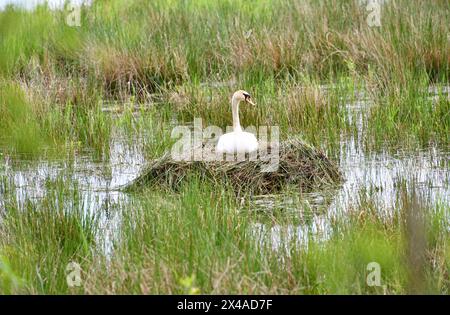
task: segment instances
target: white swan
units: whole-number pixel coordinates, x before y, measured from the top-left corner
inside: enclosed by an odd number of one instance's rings
[[[256,104],[252,102],[250,94],[242,90],[238,90],[233,94],[231,103],[232,103],[233,132],[227,133],[221,136],[218,141],[216,148],[216,152],[220,154],[227,153],[227,154],[242,153],[250,153],[256,151],[258,148],[258,142],[254,134],[247,132],[242,131],[239,120],[239,104],[242,100],[252,105]]]

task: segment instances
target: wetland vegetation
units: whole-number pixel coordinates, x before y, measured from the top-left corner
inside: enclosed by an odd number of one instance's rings
[[[450,5],[448,1],[380,1],[380,26],[368,26],[367,1],[314,0],[252,1],[192,1],[96,0],[76,11],[38,6],[33,11],[11,6],[0,11],[0,293],[52,294],[175,293],[371,294],[450,293]],[[276,194],[246,194],[237,198],[231,183],[204,181],[197,173],[188,174],[176,191],[155,185],[133,193],[119,189],[139,176],[151,161],[162,156],[174,143],[170,132],[175,125],[190,125],[197,118],[222,128],[231,125],[229,98],[236,89],[246,89],[259,104],[254,108],[241,106],[242,126],[280,126],[280,140],[297,137],[324,152],[342,171],[344,182],[334,187],[301,189],[290,187]],[[81,285],[69,287],[67,265],[73,261],[81,267]],[[79,26],[68,25],[67,16],[79,12]],[[380,266],[380,281],[368,281]]]

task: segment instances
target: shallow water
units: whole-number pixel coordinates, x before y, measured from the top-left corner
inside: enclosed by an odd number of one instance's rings
[[[255,234],[259,235],[258,239],[262,242],[269,242],[272,249],[278,249],[293,240],[300,246],[305,246],[311,237],[321,240],[327,239],[331,231],[330,223],[333,217],[341,215],[350,209],[353,205],[357,205],[360,198],[367,196],[374,201],[381,215],[389,216],[398,203],[399,184],[403,181],[409,191],[413,189],[425,204],[433,205],[438,202],[448,204],[450,200],[450,147],[445,148],[433,146],[419,150],[406,150],[398,149],[394,153],[387,147],[380,152],[366,153],[363,149],[363,142],[368,111],[371,105],[365,97],[363,93],[359,93],[360,100],[352,104],[345,105],[347,109],[347,118],[356,125],[356,133],[352,135],[342,134],[339,145],[339,165],[345,179],[343,185],[336,191],[326,192],[320,191],[303,195],[303,200],[300,204],[293,201],[290,196],[281,202],[291,212],[298,214],[304,209],[306,203],[308,207],[318,210],[310,212],[308,223],[303,225],[255,224]],[[429,87],[430,98],[435,98],[439,90],[450,97],[449,87],[439,88]],[[268,209],[273,208],[274,198],[262,198],[261,204]]]
[[[1,164],[0,169],[0,177],[6,178],[7,186],[14,187],[17,204],[21,205],[28,200],[35,200],[44,197],[47,191],[46,183],[61,180],[76,184],[78,190],[81,195],[83,210],[87,215],[100,214],[100,223],[104,231],[101,244],[106,252],[110,251],[112,245],[110,241],[116,234],[120,221],[118,215],[119,211],[113,211],[126,206],[129,201],[129,196],[118,189],[136,178],[146,163],[143,153],[143,143],[140,138],[130,138],[117,130],[111,138],[110,147],[109,161],[94,161],[92,152],[86,151],[76,156],[69,161],[61,160],[41,161],[18,159],[17,157],[3,156],[0,151]],[[4,207],[2,193],[0,189],[0,212]]]
[[[362,100],[352,104],[347,105],[348,119],[356,123],[357,133],[353,135],[342,135],[339,145],[339,164],[346,180],[340,188],[334,191],[320,191],[309,193],[293,199],[291,194],[284,196],[258,196],[253,200],[252,207],[262,211],[271,211],[282,208],[287,215],[295,215],[300,223],[296,225],[268,223],[263,220],[254,223],[253,230],[256,239],[262,243],[269,242],[272,248],[279,249],[284,244],[283,240],[294,240],[301,246],[310,237],[327,239],[330,229],[330,221],[333,217],[341,214],[357,203],[360,196],[368,195],[375,201],[378,209],[386,215],[396,206],[399,182],[404,180],[409,190],[413,187],[426,201],[432,204],[436,202],[450,203],[450,148],[430,147],[424,150],[386,150],[369,154],[363,150],[364,126],[369,103]],[[86,214],[101,213],[102,243],[106,252],[111,250],[111,240],[117,234],[120,224],[119,210],[125,207],[132,197],[117,189],[139,175],[145,164],[143,135],[138,135],[132,139],[116,129],[111,138],[109,159],[105,161],[95,161],[89,151],[80,153],[70,160],[32,161],[4,155],[0,148],[0,178],[7,182],[7,186],[13,187],[17,202],[21,205],[24,201],[43,197],[46,193],[46,183],[50,181],[62,180],[77,184],[77,188],[82,196],[84,210]],[[4,207],[3,193],[0,189],[0,212]],[[306,207],[311,211],[303,211]]]
[[[339,164],[346,180],[339,190],[331,192],[315,192],[304,195],[305,200],[300,204],[292,201],[290,196],[282,204],[297,214],[303,209],[305,203],[313,209],[321,209],[321,211],[311,212],[308,224],[295,226],[291,225],[269,225],[259,223],[255,224],[255,228],[263,240],[269,241],[274,249],[279,248],[284,242],[281,240],[290,240],[295,239],[298,244],[305,244],[309,237],[327,239],[330,229],[330,220],[334,217],[340,215],[358,202],[362,195],[370,196],[370,200],[374,200],[379,212],[386,216],[397,206],[399,189],[398,184],[403,180],[409,190],[414,189],[424,202],[431,205],[439,202],[448,204],[450,200],[450,151],[432,147],[425,150],[410,152],[399,151],[394,154],[384,152],[367,155],[360,150],[353,139],[341,142],[341,154]],[[267,198],[270,200],[263,200],[262,205],[269,209],[273,208],[274,198]]]

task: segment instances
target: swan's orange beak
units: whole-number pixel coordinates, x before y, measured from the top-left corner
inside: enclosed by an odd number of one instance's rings
[[[256,106],[256,103],[253,102],[250,97],[246,97],[245,100],[246,102],[254,106]]]

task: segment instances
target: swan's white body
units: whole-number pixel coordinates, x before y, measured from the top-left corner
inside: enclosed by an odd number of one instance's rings
[[[256,151],[258,148],[258,143],[256,138],[254,134],[248,132],[238,131],[235,131],[222,135],[219,139],[216,150],[217,152],[222,153],[232,154],[237,153],[248,153]]]
[[[250,100],[250,96],[247,92],[243,91],[238,91],[233,94],[232,101],[233,128],[233,132],[227,133],[221,136],[218,141],[216,148],[216,152],[223,154],[224,153],[230,154],[239,153],[250,153],[256,151],[258,148],[258,142],[254,134],[247,132],[242,131],[239,120],[239,103],[243,100],[253,105],[255,104]]]

